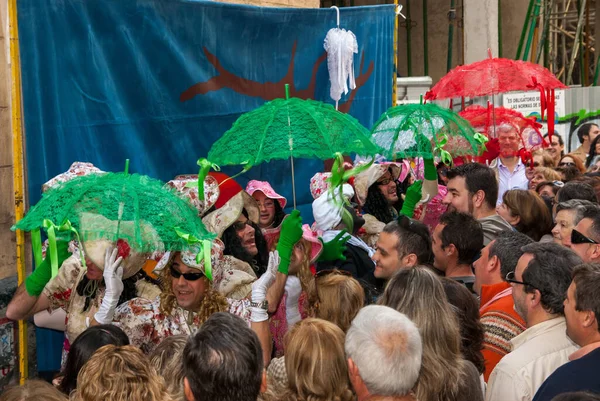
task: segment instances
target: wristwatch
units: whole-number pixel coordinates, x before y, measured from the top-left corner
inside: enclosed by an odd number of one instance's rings
[[[268,310],[268,301],[266,300],[263,301],[258,303],[256,302],[250,302],[250,306],[253,307],[265,310]]]

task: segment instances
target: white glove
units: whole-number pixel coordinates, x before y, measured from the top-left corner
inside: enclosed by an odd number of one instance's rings
[[[266,272],[252,284],[251,309],[251,322],[262,322],[268,319],[267,305],[265,304],[268,288],[272,285],[275,280],[277,271],[280,262],[279,253],[276,251],[270,253],[268,267]]]
[[[93,318],[100,324],[110,324],[113,319],[115,310],[118,305],[118,301],[124,288],[122,280],[123,272],[123,268],[121,265],[122,257],[117,258],[118,250],[117,248],[111,249],[106,249],[104,269],[103,274],[106,290],[100,306]]]
[[[302,289],[300,279],[296,276],[288,276],[286,281],[285,290],[287,294],[286,303],[286,317],[288,326],[288,330],[295,324],[301,320],[301,317],[299,309],[299,300],[301,293]]]

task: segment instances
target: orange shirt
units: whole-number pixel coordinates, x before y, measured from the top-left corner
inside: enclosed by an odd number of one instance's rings
[[[491,285],[482,285],[481,294],[481,300],[480,319],[484,327],[484,340],[482,352],[485,362],[484,380],[487,382],[490,375],[496,365],[500,360],[504,356],[512,350],[510,340],[524,331],[526,327],[523,320],[514,309],[514,304],[512,296],[512,290],[510,284],[505,282]]]

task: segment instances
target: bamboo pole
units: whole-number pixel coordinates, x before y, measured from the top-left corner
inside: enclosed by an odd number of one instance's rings
[[[580,45],[579,43],[583,22],[584,12],[580,12],[576,32],[575,38],[575,42],[573,48],[570,63],[569,61],[569,66],[566,78],[566,85],[570,85],[572,82],[572,75],[575,63]],[[580,11],[584,9],[586,4],[586,0],[582,0]]]
[[[21,91],[21,78],[18,31],[16,0],[9,0],[8,8],[9,12],[10,58],[11,88],[11,115],[13,162],[13,173],[14,193],[15,199],[14,208],[16,222],[23,218],[24,212],[23,145]],[[19,363],[19,382],[23,385],[28,376],[27,339],[27,322],[19,319],[18,323]],[[22,285],[25,279],[25,236],[23,230],[16,230],[16,243],[17,251],[16,258],[18,285]]]

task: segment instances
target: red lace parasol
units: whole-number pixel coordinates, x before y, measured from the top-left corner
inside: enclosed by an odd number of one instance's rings
[[[568,88],[561,82],[547,69],[537,64],[518,60],[513,60],[502,58],[494,58],[490,55],[487,59],[470,64],[456,67],[444,76],[425,96],[426,100],[444,99],[458,97],[471,97],[491,95],[514,91],[540,90],[542,120],[545,112],[548,116],[548,128],[550,135],[554,129],[554,89]]]

